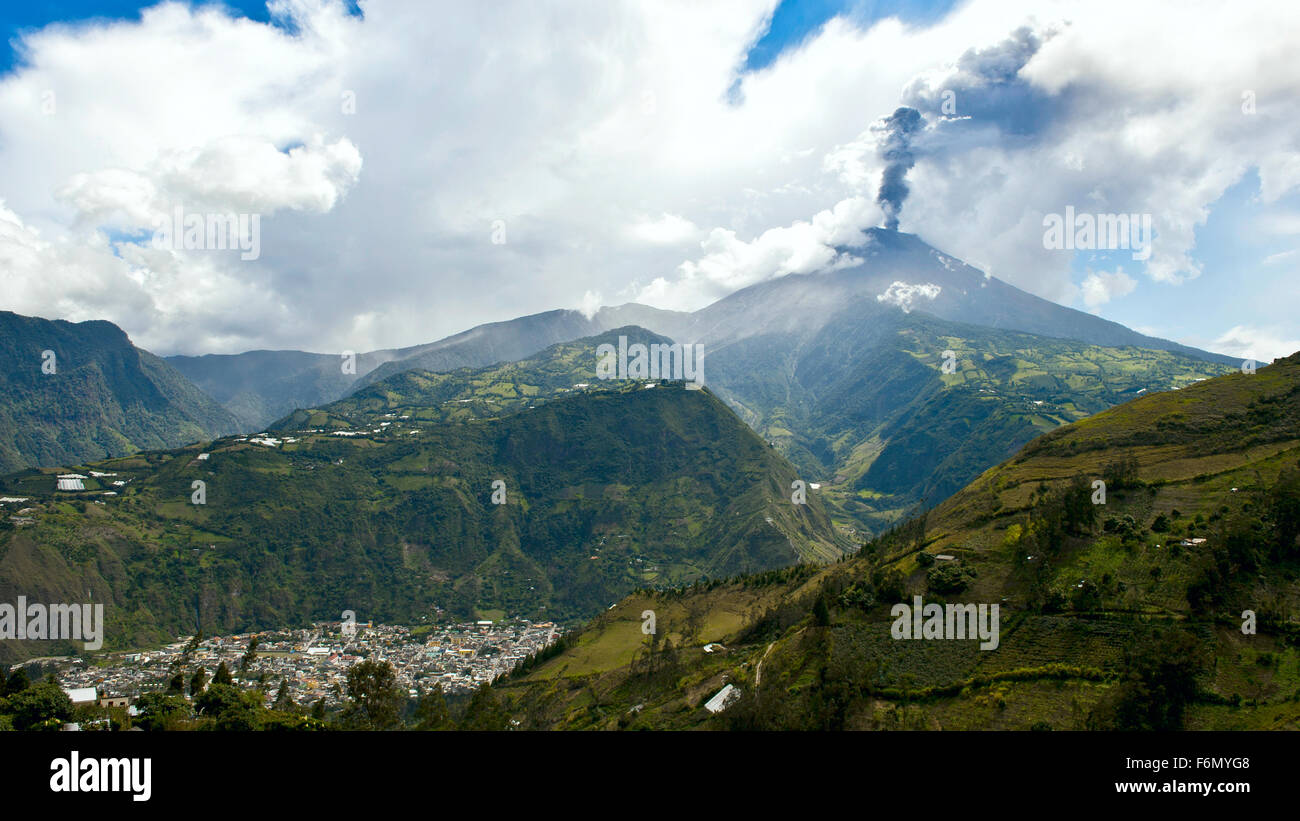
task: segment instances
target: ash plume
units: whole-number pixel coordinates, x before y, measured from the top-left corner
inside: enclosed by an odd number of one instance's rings
[[[897,230],[899,224],[898,215],[909,192],[905,179],[907,172],[914,166],[915,158],[911,149],[911,137],[925,125],[919,110],[908,107],[899,107],[893,114],[883,120],[877,129],[883,132],[883,137],[879,145],[880,156],[886,162],[877,196],[877,200],[885,214],[885,229]]]

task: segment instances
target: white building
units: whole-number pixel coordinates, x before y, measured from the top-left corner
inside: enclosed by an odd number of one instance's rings
[[[726,709],[734,700],[740,696],[740,691],[731,684],[727,684],[705,704],[705,708],[712,713],[718,713]]]
[[[78,688],[64,688],[64,692],[68,695],[74,706],[96,702],[98,695],[95,687],[82,687]]]

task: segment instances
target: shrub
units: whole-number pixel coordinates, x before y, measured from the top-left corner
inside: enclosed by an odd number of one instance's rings
[[[976,575],[975,571],[958,561],[951,561],[932,566],[927,572],[927,583],[929,591],[933,593],[946,594],[961,592],[970,586]]]

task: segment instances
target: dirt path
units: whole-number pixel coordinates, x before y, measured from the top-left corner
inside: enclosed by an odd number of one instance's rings
[[[773,647],[775,642],[770,643],[763,656],[760,660],[756,668],[755,679],[755,688],[757,689],[761,682],[761,672],[763,663]]]

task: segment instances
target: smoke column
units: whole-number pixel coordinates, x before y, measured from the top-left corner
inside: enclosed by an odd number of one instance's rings
[[[885,214],[885,228],[897,231],[899,223],[898,215],[909,192],[905,179],[907,173],[914,165],[915,159],[911,149],[911,137],[923,127],[923,120],[916,108],[900,107],[878,127],[885,134],[878,149],[885,164],[877,199]]]

